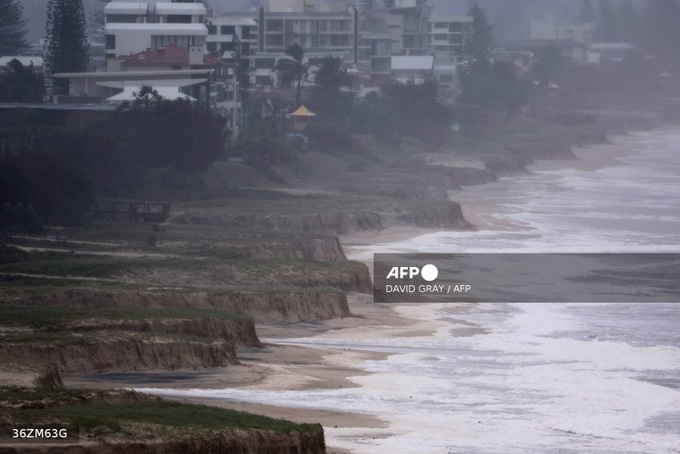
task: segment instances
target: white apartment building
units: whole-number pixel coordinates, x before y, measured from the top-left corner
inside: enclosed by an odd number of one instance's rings
[[[170,44],[193,50],[198,54],[198,48],[203,49],[208,33],[204,20],[207,12],[205,7],[199,0],[131,1],[113,0],[104,7],[105,21],[105,50],[107,59],[133,54],[148,49],[158,49]]]
[[[208,33],[206,41],[206,51],[221,58],[232,58],[232,55],[235,50],[234,36],[238,36],[241,41],[242,52],[244,56],[250,56],[256,49],[258,41],[258,25],[254,18],[246,17],[225,16],[208,18],[206,22]]]
[[[531,23],[530,36],[532,40],[566,40],[570,39],[585,44],[590,44],[592,41],[593,29],[593,25],[589,23],[573,24],[560,23],[553,14],[547,14],[542,17],[532,19]]]
[[[445,53],[454,56],[461,56],[463,52],[464,38],[466,33],[471,30],[473,20],[471,16],[431,16],[429,19],[429,30],[430,34],[429,45],[431,51],[437,53]]]

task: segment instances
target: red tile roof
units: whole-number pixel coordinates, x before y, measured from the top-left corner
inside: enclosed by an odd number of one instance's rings
[[[151,49],[146,50],[133,55],[125,60],[122,64],[128,66],[167,65],[174,65],[189,64],[189,50],[173,44],[167,44],[164,48],[155,50]],[[203,64],[212,66],[224,64],[220,60],[209,55],[203,55]]]

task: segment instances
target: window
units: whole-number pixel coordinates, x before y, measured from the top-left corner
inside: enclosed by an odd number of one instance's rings
[[[106,35],[105,37],[105,41],[106,49],[109,50],[115,50],[116,46],[116,36],[114,35]]]
[[[255,80],[256,84],[261,86],[268,85],[273,85],[272,80],[270,76],[256,76]]]
[[[211,24],[207,24],[208,34],[212,35],[216,35],[217,33],[217,26]]]
[[[135,15],[114,14],[110,14],[106,16],[106,23],[136,23],[139,16]]]
[[[434,39],[440,41],[444,41],[448,39],[448,35],[446,34],[435,34],[434,37]]]
[[[333,46],[349,46],[349,37],[345,35],[331,35],[330,40],[330,45]]]
[[[450,23],[449,26],[449,32],[452,33],[462,33],[463,29],[463,24],[461,23]]]
[[[463,39],[462,35],[452,35],[450,36],[449,37],[449,44],[460,45],[462,44]]]
[[[170,44],[173,44],[183,48],[187,49],[191,46],[192,42],[192,37],[188,36],[166,35],[153,35],[152,38],[152,48],[157,49],[162,48]]]
[[[217,50],[217,43],[213,42],[208,42],[207,44],[207,48],[208,52],[216,52]]]
[[[244,39],[250,39],[251,37],[251,27],[249,26],[242,26],[241,31],[242,35],[241,38]]]
[[[235,34],[235,26],[221,26],[220,29],[220,34],[225,35],[231,35]]]
[[[283,21],[281,20],[270,20],[266,21],[266,31],[283,31]]]
[[[255,68],[258,69],[274,69],[275,65],[275,58],[256,58],[255,61]]]
[[[265,39],[265,42],[267,46],[283,46],[283,35],[267,35]]]
[[[332,20],[331,22],[331,26],[330,30],[333,31],[349,31],[349,21],[341,20]]]
[[[445,22],[435,22],[434,24],[434,28],[442,29],[446,29],[448,24]]]
[[[327,26],[326,21],[320,20],[316,20],[311,22],[311,32],[314,33],[324,32],[327,30]]]
[[[192,16],[190,15],[167,15],[167,23],[192,23]]]

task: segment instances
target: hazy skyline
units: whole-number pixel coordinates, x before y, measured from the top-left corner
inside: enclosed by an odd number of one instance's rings
[[[578,0],[479,0],[478,3],[487,10],[491,19],[495,26],[497,41],[520,39],[527,30],[531,16],[551,11],[558,16],[568,20],[576,18],[582,2]],[[48,0],[19,0],[24,8],[24,15],[27,19],[28,37],[29,42],[36,42],[45,35],[46,7]],[[208,3],[218,16],[229,10],[236,11],[242,11],[253,5],[267,4],[267,0],[208,0]],[[465,14],[472,0],[430,0],[430,4],[436,10],[437,14]],[[83,0],[88,22],[91,21],[92,14],[95,10],[103,7],[103,0]],[[325,0],[325,3],[336,2],[347,3],[347,0]]]

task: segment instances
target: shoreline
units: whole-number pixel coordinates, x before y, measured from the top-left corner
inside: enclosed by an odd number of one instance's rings
[[[339,388],[360,387],[350,379],[372,374],[356,366],[367,361],[383,361],[390,355],[386,353],[319,347],[310,347],[270,342],[289,339],[312,338],[320,335],[360,339],[385,338],[427,337],[436,333],[437,329],[409,316],[413,305],[392,306],[372,303],[372,295],[351,295],[350,308],[354,317],[323,322],[288,325],[258,325],[257,330],[266,345],[265,352],[247,352],[241,354],[242,362],[248,370],[239,371],[234,378],[234,368],[224,369],[229,380],[183,379],[158,388],[197,389],[249,388],[253,390],[329,390]],[[349,413],[335,410],[289,407],[217,398],[195,398],[177,397],[178,400],[246,411],[301,422],[321,422],[325,429],[338,429],[344,437],[389,436],[389,422],[371,414]],[[498,222],[497,216],[502,213],[502,194],[509,181],[514,181],[514,175],[501,178],[499,182],[479,185],[450,193],[452,200],[461,203],[465,218],[476,226],[475,230],[513,230],[519,227],[510,223]],[[578,161],[542,161],[529,167],[531,171],[554,171],[568,169],[579,171],[593,171],[615,165],[620,158],[637,153],[624,142],[632,136],[614,136],[613,143],[573,149]],[[354,261],[371,246],[415,239],[422,235],[437,233],[442,229],[413,228],[404,226],[393,226],[378,232],[361,232],[339,237],[347,258]],[[485,329],[480,326],[459,327],[459,336],[483,334]],[[455,315],[460,307],[451,307],[451,321],[456,322]],[[328,452],[346,452],[330,443]],[[117,383],[108,381],[101,384],[111,386]],[[79,383],[65,378],[66,383]]]

